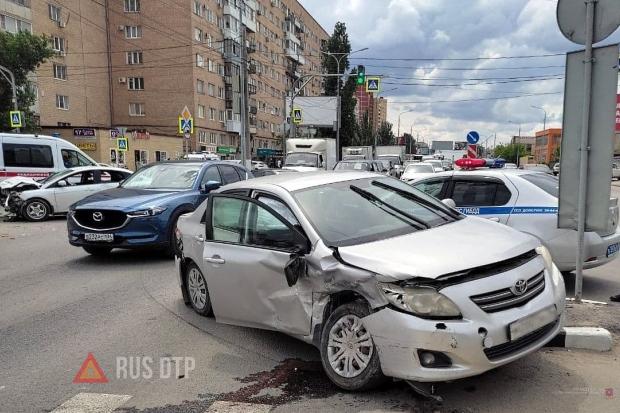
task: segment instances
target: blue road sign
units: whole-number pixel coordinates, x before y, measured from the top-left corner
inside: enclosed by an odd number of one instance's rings
[[[19,111],[10,111],[10,123],[12,128],[17,128],[22,127],[22,123],[21,112]]]
[[[467,135],[467,142],[470,144],[476,144],[479,140],[479,136],[478,132],[474,131],[470,131]]]

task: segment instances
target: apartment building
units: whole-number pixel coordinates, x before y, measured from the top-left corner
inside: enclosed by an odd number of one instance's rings
[[[30,6],[30,0],[0,0],[0,30],[15,33],[22,30],[28,31],[32,31],[32,14]]]
[[[320,70],[320,47],[328,34],[296,0],[175,0],[157,1],[135,0],[38,0],[30,4],[25,0],[0,0],[0,11],[6,3],[30,10],[33,32],[48,35],[56,55],[38,69],[36,75],[40,124],[43,132],[64,138],[76,144],[100,162],[124,165],[133,169],[152,161],[179,157],[187,150],[219,153],[225,159],[239,158],[242,111],[248,110],[249,151],[254,158],[260,149],[280,149],[282,144],[285,97],[303,74]],[[195,132],[186,140],[178,131],[178,117],[185,107],[193,114]],[[305,86],[304,95],[320,95],[323,81],[317,78]],[[129,149],[125,154],[116,151],[116,138],[120,133],[129,137]],[[242,73],[247,64],[247,93],[243,94]]]
[[[356,101],[356,115],[358,122],[361,122],[365,114],[368,114],[368,118],[374,131],[378,130],[381,124],[386,121],[387,115],[387,100],[382,97],[376,98],[373,93],[366,92],[365,85],[360,85],[356,87],[355,95]]]
[[[535,135],[536,139],[533,149],[534,162],[538,163],[549,163],[556,160],[556,151],[561,147],[562,132],[562,128],[551,128],[536,132]]]

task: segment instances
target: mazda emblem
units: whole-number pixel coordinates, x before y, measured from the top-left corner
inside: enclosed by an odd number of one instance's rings
[[[93,220],[97,222],[101,222],[103,219],[103,214],[100,212],[94,212],[92,215]]]
[[[527,286],[527,281],[522,279],[518,279],[520,280],[517,280],[514,286],[511,290],[515,295],[519,296],[525,293],[527,290],[528,284]]]

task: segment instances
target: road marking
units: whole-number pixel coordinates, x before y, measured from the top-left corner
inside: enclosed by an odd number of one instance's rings
[[[111,412],[129,400],[133,396],[127,395],[89,393],[79,393],[52,411],[51,413],[109,413]]]
[[[268,412],[272,409],[272,405],[259,404],[247,403],[235,402],[219,401],[215,401],[209,408],[205,413],[243,413],[247,412],[256,413],[264,413]]]

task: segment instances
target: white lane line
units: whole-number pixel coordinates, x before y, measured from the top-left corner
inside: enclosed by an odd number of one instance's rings
[[[51,413],[109,413],[116,409],[129,400],[133,396],[127,395],[108,394],[88,393],[79,393],[52,411]]]
[[[272,405],[259,404],[247,403],[235,402],[219,401],[215,401],[209,408],[205,413],[244,413],[248,412],[255,413],[267,413],[272,409]]]

